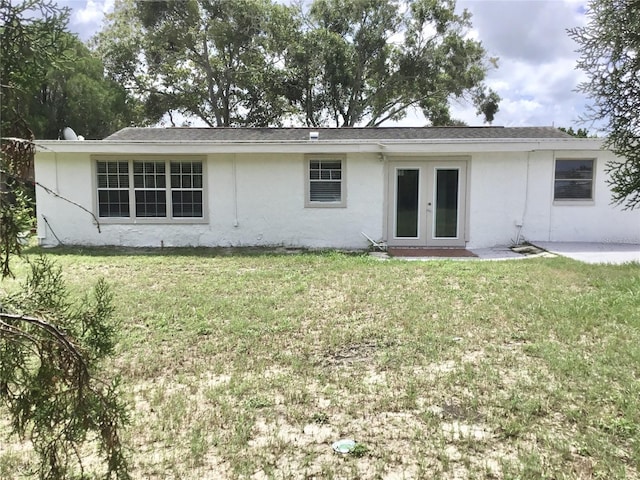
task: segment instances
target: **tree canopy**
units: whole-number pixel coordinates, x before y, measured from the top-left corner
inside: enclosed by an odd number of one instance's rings
[[[282,5],[270,0],[219,0],[159,1],[119,0],[104,29],[97,37],[98,48],[112,77],[138,93],[144,100],[148,110],[157,114],[175,112],[199,118],[211,126],[271,126],[286,123],[302,123],[309,126],[377,126],[388,120],[401,120],[411,108],[421,110],[433,125],[455,124],[449,109],[450,100],[465,99],[474,103],[487,122],[492,121],[498,107],[499,96],[483,84],[490,62],[481,44],[465,35],[471,25],[469,12],[456,13],[455,0],[316,0],[307,7]]]
[[[140,124],[146,123],[139,104],[119,83],[106,77],[100,57],[91,51],[74,35],[67,31],[69,8],[58,8],[52,0],[27,0],[20,2],[0,0],[0,27],[1,123],[2,136],[28,138],[32,135],[37,138],[52,139],[58,138],[61,130],[66,126],[71,126],[87,138],[101,138],[133,122]]]
[[[609,164],[608,170],[614,203],[620,204],[629,209],[637,208],[640,204],[640,112],[640,10],[636,1],[628,0],[590,0],[587,13],[588,21],[585,26],[569,30],[570,36],[578,43],[580,56],[577,66],[587,74],[587,80],[578,88],[593,100],[586,120],[604,122],[609,133],[604,144],[621,158]]]
[[[157,114],[179,112],[185,115],[198,117],[210,126],[254,126],[278,124],[285,115],[286,103],[276,92],[283,53],[294,21],[292,8],[272,3],[268,0],[206,1],[167,0],[154,2],[121,0],[116,3],[113,13],[107,16],[107,26],[97,37],[98,48],[112,77],[144,98],[148,112]]]

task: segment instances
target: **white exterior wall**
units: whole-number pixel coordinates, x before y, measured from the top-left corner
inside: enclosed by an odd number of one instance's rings
[[[473,155],[470,172],[468,249],[511,244],[517,240],[567,242],[605,242],[640,243],[640,211],[626,211],[611,205],[611,195],[605,181],[606,177],[605,170],[606,162],[614,158],[610,152],[600,151],[530,151],[532,152],[483,153]],[[594,201],[553,202],[555,158],[564,159],[595,159]]]
[[[198,155],[205,160],[205,221],[198,223],[181,222],[163,223],[117,223],[117,219],[100,219],[100,232],[90,213],[37,187],[38,236],[42,245],[70,244],[140,246],[294,246],[316,248],[366,248],[368,244],[361,232],[378,241],[386,236],[384,221],[388,208],[386,197],[386,165],[378,152],[348,152],[344,163],[346,208],[305,208],[305,155],[299,152],[262,154],[245,152]],[[468,249],[513,244],[516,240],[608,242],[640,243],[640,210],[625,211],[610,204],[610,193],[605,181],[605,163],[613,158],[611,153],[594,149],[555,151],[551,149],[508,151],[507,145],[495,144],[473,150],[458,150],[452,145],[431,146],[424,154],[425,159],[438,158],[437,149],[446,149],[448,155],[468,156],[467,226],[466,233]],[[39,151],[36,162],[36,180],[62,197],[95,213],[95,174],[91,154]],[[594,201],[568,205],[553,201],[555,158],[596,158]],[[404,152],[416,159],[422,146]],[[109,155],[127,159],[132,156],[109,151]]]
[[[150,223],[143,220],[136,223],[120,222],[116,219],[100,219],[100,233],[92,216],[75,205],[37,188],[38,235],[41,245],[74,244],[95,245],[150,246],[300,246],[314,248],[366,248],[368,244],[361,231],[375,238],[381,238],[383,227],[383,182],[384,166],[376,154],[347,154],[343,168],[346,184],[347,208],[305,208],[305,156],[301,154],[228,154],[208,154],[205,164],[205,223]],[[95,213],[95,182],[91,156],[87,154],[51,153],[38,153],[36,165],[36,180],[61,196]]]

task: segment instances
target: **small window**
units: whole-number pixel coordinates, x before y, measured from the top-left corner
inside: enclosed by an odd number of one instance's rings
[[[557,159],[555,167],[554,200],[593,200],[594,159]]]
[[[307,206],[344,206],[344,159],[328,158],[324,159],[314,158],[308,161],[308,171]]]

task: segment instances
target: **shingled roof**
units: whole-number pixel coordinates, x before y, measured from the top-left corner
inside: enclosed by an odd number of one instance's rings
[[[311,132],[318,132],[318,140],[341,141],[445,140],[464,139],[474,140],[525,139],[560,139],[575,138],[553,127],[389,127],[367,128],[194,128],[190,127],[170,128],[125,128],[103,139],[107,141],[162,142],[286,142],[309,141]]]

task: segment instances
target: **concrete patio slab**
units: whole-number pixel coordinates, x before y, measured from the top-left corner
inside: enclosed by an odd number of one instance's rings
[[[640,244],[599,243],[579,242],[540,242],[536,241],[531,243],[549,252],[591,264],[621,264],[631,262],[640,262]]]

